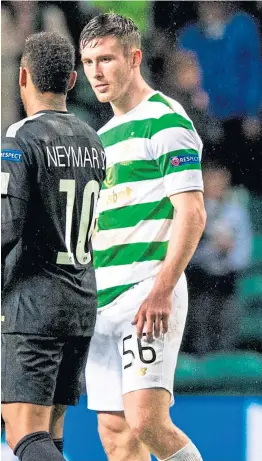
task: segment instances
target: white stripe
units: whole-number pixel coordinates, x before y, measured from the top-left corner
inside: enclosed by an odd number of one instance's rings
[[[128,122],[131,122],[140,120],[144,120],[152,118],[157,119],[161,117],[166,114],[175,113],[180,115],[188,120],[192,122],[191,120],[182,106],[179,102],[171,98],[164,95],[163,93],[157,91],[151,94],[148,98],[149,99],[155,94],[160,94],[172,107],[172,109],[165,104],[161,102],[155,101],[144,100],[133,109],[127,113],[119,116],[115,116],[108,121],[98,132],[99,135],[103,134],[111,129]]]
[[[114,117],[105,125],[98,131],[98,136],[110,130],[111,129],[121,125],[125,123],[144,120],[151,118],[157,119],[161,117],[166,114],[173,113],[172,109],[171,109],[162,103],[156,102],[144,101],[137,106],[131,111],[123,115],[118,116]]]
[[[190,190],[199,190],[203,191],[203,182],[201,170],[183,170],[185,171],[175,172],[160,178],[119,184],[112,188],[101,190],[97,208],[98,213],[128,206],[155,202],[159,201],[166,197],[179,192]]]
[[[37,118],[44,114],[42,113],[41,113],[25,118],[22,120],[13,124],[8,128],[5,137],[15,138],[17,132],[26,122]]]
[[[196,130],[193,122],[188,115],[183,107],[178,101],[171,99],[171,98],[164,95],[163,95],[168,101],[170,103],[174,110],[174,112],[179,114],[191,122],[194,128],[195,132],[195,133],[201,144],[202,146],[202,142],[201,139],[198,134]]]
[[[171,219],[163,219],[161,220],[146,220],[132,227],[131,227],[101,231],[97,232],[93,241],[93,249],[96,251],[103,251],[115,245],[138,243],[161,242],[168,241],[170,237],[172,221]]]
[[[202,147],[202,142],[196,132],[184,128],[178,127],[173,127],[164,129],[152,136],[151,141],[152,150],[151,157],[155,159],[159,158],[160,156],[170,152],[182,149],[193,149],[199,152],[200,159],[201,159]]]
[[[161,265],[161,261],[144,261],[146,262],[135,263],[126,265],[114,266],[100,268],[96,270],[96,276],[97,286],[98,290],[102,290],[116,286],[137,283],[149,277],[155,276],[159,272]]]
[[[163,177],[155,179],[152,179],[141,181],[119,184],[112,188],[101,190],[98,205],[98,212],[101,213],[102,211],[116,209],[121,207],[159,201],[166,197],[164,186]]]
[[[131,162],[137,160],[152,160],[170,152],[183,149],[193,149],[199,152],[200,159],[201,159],[202,149],[202,142],[197,133],[180,127],[174,127],[170,128],[164,129],[152,136],[151,140],[146,138],[133,138],[125,140],[108,147],[105,149],[107,161],[107,168],[108,168],[117,163]]]
[[[202,173],[201,170],[183,170],[185,171],[175,172],[164,177],[164,184],[167,197],[168,196],[177,193],[193,190],[198,190],[203,191],[204,186],[203,185]]]
[[[129,162],[137,160],[151,160],[153,159],[152,155],[149,150],[150,146],[150,140],[146,138],[131,138],[118,143],[108,147],[105,150],[107,162],[107,168],[108,168],[115,164],[120,163]]]
[[[125,140],[108,147],[105,149],[107,161],[107,168],[108,168],[117,163],[131,162],[137,160],[151,160],[156,159],[162,155],[174,151],[184,149],[193,149],[199,152],[200,157],[201,159],[202,146],[202,142],[196,133],[181,127],[174,127],[165,129],[152,136],[151,140],[146,138],[133,138]]]
[[[171,106],[172,106],[173,110],[173,112],[177,113],[187,119],[191,121],[182,105],[177,101],[168,96],[165,95],[161,92],[160,91],[161,96],[168,101]]]

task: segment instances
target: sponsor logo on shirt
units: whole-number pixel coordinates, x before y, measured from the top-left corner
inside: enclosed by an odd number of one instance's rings
[[[176,167],[179,166],[183,166],[187,164],[194,164],[199,163],[199,158],[198,154],[194,154],[196,155],[180,155],[172,157],[170,159],[172,166]]]
[[[130,197],[132,192],[131,188],[126,186],[124,190],[117,191],[119,192],[112,191],[112,193],[108,194],[107,197],[107,205],[114,204],[125,199]]]
[[[6,160],[14,162],[20,162],[22,158],[23,152],[19,150],[13,149],[5,149],[1,151],[1,160]]]

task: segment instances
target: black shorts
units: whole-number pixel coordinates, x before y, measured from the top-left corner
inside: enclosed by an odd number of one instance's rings
[[[77,405],[81,389],[80,376],[88,353],[91,337],[85,337],[76,336],[68,337],[49,337],[36,335],[22,334],[11,334],[5,333],[1,335],[2,351],[2,403],[24,402],[29,403],[49,406],[57,404],[66,405]]]

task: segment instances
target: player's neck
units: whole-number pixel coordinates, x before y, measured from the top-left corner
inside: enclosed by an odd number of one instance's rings
[[[119,99],[112,102],[111,103],[112,108],[115,115],[116,116],[122,115],[128,112],[134,108],[142,102],[147,97],[154,91],[144,80],[141,76],[132,82],[131,83],[126,93],[122,95]]]
[[[66,96],[62,94],[46,93],[40,94],[42,93],[37,93],[27,104],[26,108],[26,112],[28,116],[34,115],[34,114],[43,110],[63,111],[65,112],[67,111],[66,104]]]

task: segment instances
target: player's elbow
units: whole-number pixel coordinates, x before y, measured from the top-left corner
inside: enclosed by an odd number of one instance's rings
[[[188,202],[188,206],[187,208],[189,216],[189,219],[192,219],[192,221],[196,222],[201,229],[204,230],[206,223],[207,216],[206,213],[204,202],[203,194],[202,193],[198,193],[193,195],[192,195],[189,201]]]
[[[200,235],[202,235],[203,232],[205,228],[207,217],[205,208],[203,200],[193,200],[187,211],[187,221],[191,223],[192,227],[197,228]]]
[[[205,228],[207,217],[206,211],[205,208],[204,203],[201,203],[196,206],[195,214],[199,223],[199,225],[203,232]]]

